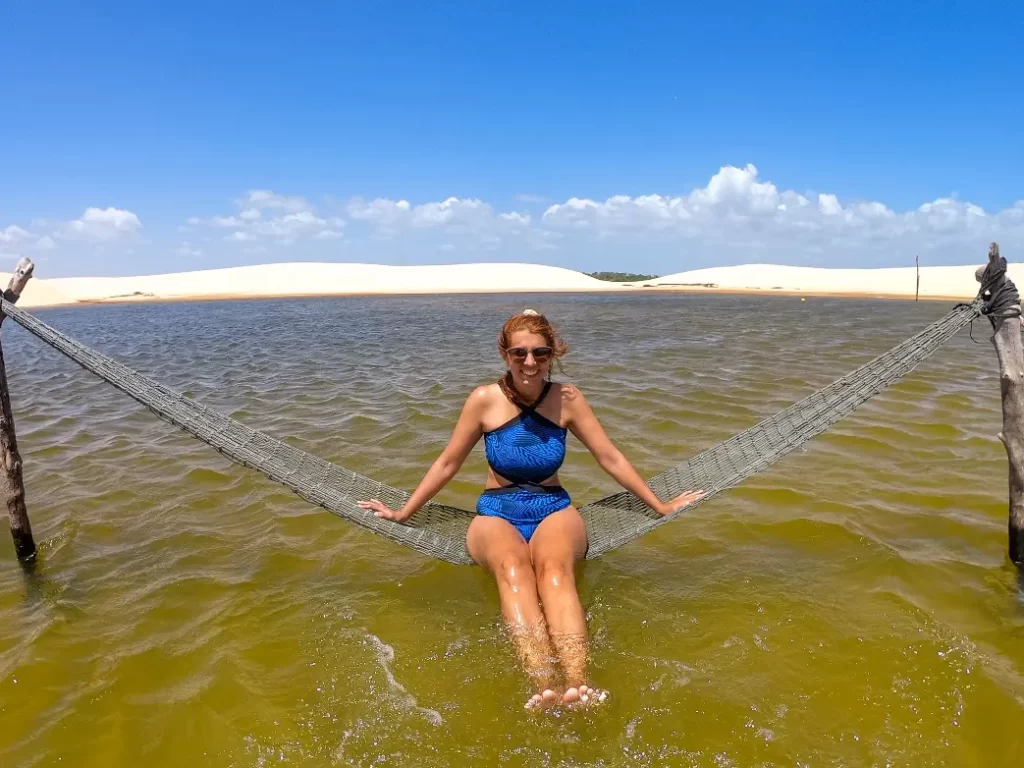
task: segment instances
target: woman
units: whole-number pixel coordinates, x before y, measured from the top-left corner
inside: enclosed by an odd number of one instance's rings
[[[401,510],[393,510],[377,500],[359,502],[378,516],[400,522],[410,517],[452,479],[483,435],[489,468],[487,480],[467,535],[467,548],[474,561],[489,570],[497,580],[503,616],[536,693],[526,707],[599,702],[606,693],[589,687],[586,620],[575,585],[574,564],[587,553],[587,535],[584,522],[556,474],[564,459],[566,433],[571,430],[612,478],[660,514],[669,514],[702,496],[700,491],[687,492],[669,501],[660,500],[608,438],[581,392],[573,385],[550,382],[551,363],[569,350],[546,318],[531,309],[507,319],[499,336],[498,349],[509,370],[499,382],[478,387],[468,397],[449,443]]]

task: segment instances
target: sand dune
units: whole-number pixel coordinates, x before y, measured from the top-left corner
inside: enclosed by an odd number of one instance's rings
[[[688,291],[713,292],[799,293],[803,295],[824,295],[914,297],[916,276],[914,268],[859,269],[830,269],[759,264],[710,268],[677,273],[641,283],[613,283],[600,281],[574,270],[534,264],[498,263],[416,266],[392,266],[356,263],[283,263],[135,277],[99,278],[34,278],[25,290],[20,304],[28,308],[80,303],[333,295],[623,291],[636,292]],[[921,298],[967,299],[976,295],[975,265],[921,268],[920,291]],[[1019,285],[1024,278],[1024,265],[1010,265],[1010,275]],[[10,275],[0,275],[4,285]]]
[[[95,302],[336,295],[389,294],[430,294],[472,292],[575,291],[613,290],[618,287],[571,270],[534,264],[486,264],[407,266],[394,266],[354,263],[281,263],[273,264],[145,276],[106,278],[65,278],[34,280],[29,284],[44,283],[48,289],[47,296],[63,296],[73,302]],[[27,289],[22,299],[23,306],[42,306]]]
[[[32,307],[41,307],[73,304],[77,302],[77,298],[62,293],[53,284],[54,280],[39,280],[32,278],[26,286],[19,301],[19,306]],[[10,273],[0,273],[0,287],[4,288],[8,285],[11,275]]]
[[[761,264],[701,269],[665,276],[645,284],[679,288],[693,287],[712,288],[723,291],[777,291],[815,295],[847,295],[911,297],[915,295],[916,273],[914,267],[859,269],[830,269]],[[925,298],[945,298],[968,299],[976,295],[978,287],[974,274],[978,265],[938,267],[925,267],[920,270],[920,297]],[[1018,285],[1024,277],[1024,264],[1010,264],[1009,276]]]

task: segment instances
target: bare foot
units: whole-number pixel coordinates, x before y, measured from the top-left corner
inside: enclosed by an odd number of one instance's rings
[[[545,689],[542,693],[533,695],[524,707],[527,709],[546,709],[557,703],[558,698],[556,693],[550,689]]]
[[[586,707],[601,705],[608,698],[608,692],[603,690],[594,689],[586,685],[581,685],[578,687],[569,687],[563,696],[563,703],[570,705],[578,705]]]

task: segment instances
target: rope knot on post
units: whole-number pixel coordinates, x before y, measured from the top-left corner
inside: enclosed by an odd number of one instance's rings
[[[977,270],[976,277],[980,283],[979,298],[983,300],[982,312],[990,319],[994,332],[992,339],[999,363],[1003,429],[998,435],[1008,456],[1009,481],[1008,552],[1010,559],[1019,566],[1024,565],[1024,345],[1021,334],[1021,309],[1019,292],[1007,275],[1007,261],[1000,254],[999,244],[990,244],[988,265]]]
[[[981,313],[993,317],[1015,317],[1021,315],[1020,296],[1015,284],[1007,276],[1007,260],[1000,255],[998,244],[994,243],[990,246],[990,263],[976,272],[976,277],[981,284],[979,294],[983,301]]]

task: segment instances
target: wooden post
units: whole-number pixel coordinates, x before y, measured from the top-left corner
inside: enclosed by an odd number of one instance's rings
[[[1019,566],[1024,565],[1024,345],[1021,333],[1021,318],[1017,316],[1005,317],[990,317],[994,332],[993,341],[999,362],[1003,421],[1003,430],[998,436],[1007,451],[1009,469],[1009,558]],[[989,264],[999,263],[1000,255],[998,243],[991,243],[989,251]],[[992,287],[997,290],[1010,280],[1004,275],[999,284]],[[984,268],[975,273],[980,282]]]
[[[915,301],[916,303],[919,299],[920,274],[919,271],[919,255],[916,254],[915,257],[916,278]]]
[[[26,507],[21,458],[18,450],[13,416],[11,407],[3,351],[0,343],[0,462],[3,470],[0,474],[0,480],[9,514],[11,532],[17,557],[23,563],[30,563],[36,558],[36,548]],[[19,262],[7,288],[3,295],[7,301],[15,304],[32,275],[35,265],[26,257]],[[0,325],[5,317],[0,310]]]

